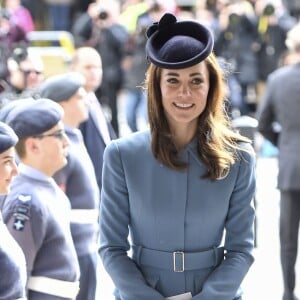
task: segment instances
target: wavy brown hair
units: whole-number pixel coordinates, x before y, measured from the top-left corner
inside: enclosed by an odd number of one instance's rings
[[[203,175],[203,178],[209,178],[213,180],[223,177],[228,173],[231,164],[235,162],[237,158],[237,151],[240,147],[237,141],[251,142],[249,139],[238,134],[231,126],[231,122],[225,110],[225,85],[222,71],[214,54],[212,52],[205,60],[206,65],[209,73],[209,84],[210,82],[206,107],[199,117],[198,124],[195,136],[197,140],[198,155],[200,159],[207,167],[207,173]],[[187,163],[179,160],[178,155],[179,149],[177,149],[173,140],[169,125],[163,108],[161,91],[160,87],[161,69],[153,64],[150,64],[146,76],[146,81],[148,101],[148,115],[152,141],[151,145],[154,156],[165,165],[175,170],[184,170],[188,167]]]

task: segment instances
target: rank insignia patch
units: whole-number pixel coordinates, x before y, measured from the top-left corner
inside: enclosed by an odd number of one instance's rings
[[[31,200],[31,195],[26,195],[20,194],[22,195],[19,195],[18,199],[23,202],[27,202]]]
[[[15,218],[14,225],[13,223],[13,228],[18,231],[22,231],[24,229],[25,225],[25,220],[20,218]]]
[[[26,195],[22,194],[18,196],[18,198],[17,203],[14,209],[14,213],[13,214],[14,218],[13,229],[17,231],[23,231],[25,227],[26,221],[30,220],[30,214],[31,202],[32,198],[31,195]]]

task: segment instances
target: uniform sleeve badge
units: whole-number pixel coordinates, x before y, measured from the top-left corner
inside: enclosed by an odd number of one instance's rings
[[[15,218],[14,225],[13,223],[13,228],[18,231],[23,231],[24,227],[25,227],[25,223],[26,221],[20,218]]]
[[[25,223],[30,219],[30,213],[31,199],[32,199],[31,195],[26,195],[22,194],[18,196],[18,200],[14,210],[14,218],[13,228],[18,231],[22,231],[25,227]]]

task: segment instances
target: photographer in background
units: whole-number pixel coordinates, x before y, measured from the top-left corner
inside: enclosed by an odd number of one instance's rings
[[[27,44],[26,33],[22,28],[12,21],[10,13],[5,8],[0,8],[0,78],[5,80],[8,74],[7,65],[7,60],[14,48],[22,44]]]
[[[278,68],[280,59],[285,51],[287,50],[285,43],[287,33],[297,21],[292,17],[288,13],[281,4],[274,5],[268,0],[261,0],[256,2],[255,9],[257,17],[258,39],[258,50],[257,52],[259,69],[258,100],[264,91],[265,87],[265,83],[269,74]]]
[[[143,89],[147,69],[149,64],[146,58],[145,52],[146,40],[147,42],[146,32],[147,28],[154,22],[158,21],[163,14],[167,11],[164,5],[154,2],[146,11],[138,16],[135,32],[131,33],[127,48],[127,55],[123,65],[125,72],[125,76],[124,85],[121,96],[125,103],[125,110],[126,120],[131,132],[137,131],[148,125],[147,105],[146,92],[144,88]]]
[[[0,94],[0,108],[12,100],[30,97],[34,96],[36,87],[44,80],[44,65],[42,59],[38,54],[34,54],[28,51],[26,47],[19,47],[14,49],[7,61],[8,70],[8,74],[7,79],[1,82],[2,91]]]
[[[118,95],[123,84],[124,77],[122,65],[126,50],[126,46],[129,35],[125,27],[119,23],[120,7],[119,1],[115,0],[108,1],[97,1],[89,5],[87,12],[83,14],[74,22],[73,33],[76,47],[85,46],[89,46],[95,48],[99,53],[102,58],[103,68],[103,77],[101,87],[95,92],[102,105],[106,105],[110,108],[111,118],[111,123],[117,136],[119,136],[118,111]]]
[[[251,115],[255,109],[256,97],[256,86],[258,79],[257,43],[258,36],[257,29],[257,22],[254,10],[251,4],[245,0],[228,2],[227,4],[222,10],[219,15],[219,21],[220,31],[215,40],[215,52],[217,56],[225,59],[232,67],[241,88],[242,100],[239,109],[241,115]]]

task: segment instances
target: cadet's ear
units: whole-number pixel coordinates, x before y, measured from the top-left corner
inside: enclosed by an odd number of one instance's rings
[[[31,137],[28,137],[25,142],[26,152],[28,153],[32,153],[36,154],[38,153],[40,148],[39,146],[40,142],[39,144],[39,139]]]

